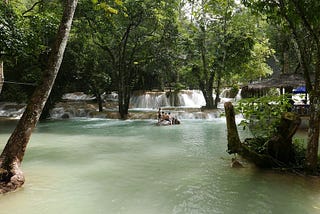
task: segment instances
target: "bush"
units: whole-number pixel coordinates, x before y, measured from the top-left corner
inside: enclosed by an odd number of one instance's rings
[[[276,130],[277,126],[279,125],[282,113],[286,112],[290,109],[291,105],[288,98],[289,96],[287,93],[286,95],[276,96],[268,96],[257,98],[249,98],[240,100],[235,107],[237,113],[243,114],[243,119],[240,124],[245,128],[249,128],[254,137],[263,137],[263,138],[272,136]]]

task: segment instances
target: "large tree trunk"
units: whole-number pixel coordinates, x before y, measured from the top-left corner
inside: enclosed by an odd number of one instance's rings
[[[218,107],[218,103],[220,102],[220,98],[221,82],[221,76],[218,72],[217,79],[217,87],[215,91],[216,95],[216,97],[214,103],[214,108],[217,109]]]
[[[118,90],[118,101],[119,109],[120,119],[125,120],[128,118],[128,113],[129,105],[127,99],[128,96],[126,91],[126,87],[123,85],[120,86]]]
[[[208,109],[215,109],[214,101],[213,96],[213,82],[215,74],[216,73],[210,73],[208,79],[204,80],[199,79],[199,85],[202,92],[205,100],[206,102],[206,106],[203,108]]]
[[[293,148],[292,139],[298,128],[301,122],[301,121],[300,117],[295,114],[291,112],[286,112],[282,114],[280,123],[278,127],[277,126],[277,131],[274,135],[267,143],[267,150],[268,154],[274,158],[282,163],[287,164],[296,162],[295,161],[294,150]]]
[[[97,101],[99,113],[100,112],[104,111],[103,110],[103,101],[101,97],[101,93],[97,90],[95,93],[95,94]]]
[[[206,106],[203,108],[208,109],[214,109],[214,105],[213,92],[213,88],[210,89],[212,90],[208,89],[210,90],[205,89],[201,90],[203,94],[204,98],[206,102]]]
[[[67,43],[68,36],[70,31],[74,13],[75,11],[78,0],[66,0],[63,16],[58,31],[56,40],[49,57],[48,64],[43,76],[42,83],[36,89],[30,100],[24,113],[18,123],[17,126],[10,137],[0,157],[0,193],[3,193],[14,190],[23,185],[25,179],[20,167],[22,161],[24,156],[27,145],[31,136],[31,134],[38,121],[44,106],[47,100],[52,88],[63,58],[63,54]]]
[[[1,93],[4,81],[4,77],[3,66],[3,61],[0,61],[0,95]]]
[[[311,111],[309,123],[308,138],[308,143],[307,147],[306,156],[305,166],[306,170],[309,174],[313,174],[317,171],[318,161],[318,147],[319,143],[320,121],[320,108],[319,110],[320,99],[319,94],[320,96],[320,90],[319,86],[320,82],[319,77],[320,79],[320,54],[319,52],[318,66],[317,64],[315,82],[314,87],[316,88],[310,94],[310,113]]]

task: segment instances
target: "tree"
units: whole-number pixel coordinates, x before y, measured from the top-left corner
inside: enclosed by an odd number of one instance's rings
[[[0,95],[1,93],[4,80],[3,66],[3,62],[1,60],[0,63]]]
[[[168,44],[166,44],[169,32],[174,32],[174,30],[170,31],[170,29],[173,25],[167,20],[173,16],[166,16],[167,10],[174,11],[174,7],[170,5],[175,5],[175,1],[163,1],[159,0],[155,1],[130,1],[118,2],[110,6],[115,9],[110,14],[110,7],[107,7],[105,1],[97,1],[92,5],[91,3],[91,8],[96,11],[93,15],[84,11],[89,9],[90,3],[86,4],[89,7],[82,7],[82,14],[87,14],[82,19],[91,33],[91,37],[94,44],[104,51],[104,57],[108,62],[108,66],[112,82],[118,93],[118,100],[119,112],[121,119],[126,119],[128,115],[128,111],[130,103],[130,97],[133,89],[137,87],[138,83],[144,83],[143,75],[152,67],[154,71],[160,60],[167,59],[164,53],[168,53]],[[156,69],[163,68],[169,68],[164,62]]]
[[[190,36],[186,38],[187,50],[186,55],[190,62],[191,72],[197,81],[199,87],[203,93],[206,103],[205,108],[216,108],[220,99],[220,94],[223,83],[232,84],[232,80],[239,80],[239,76],[248,71],[248,64],[259,57],[263,62],[262,58],[266,55],[261,54],[254,58],[255,52],[263,49],[258,49],[258,45],[263,46],[268,43],[262,43],[257,32],[257,23],[249,20],[254,20],[249,11],[241,5],[231,0],[203,0],[199,1],[192,1],[194,14],[191,14],[190,22],[185,24],[188,28]],[[213,89],[215,89],[216,99],[213,101]],[[261,72],[261,68],[254,72]]]
[[[21,54],[25,46],[24,40],[25,36],[21,29],[20,16],[16,14],[14,10],[12,5],[11,5],[6,1],[1,1],[0,4],[0,68],[1,72],[0,87],[0,92],[2,91],[2,87],[4,82],[3,71],[3,62],[10,64],[10,59],[14,59]]]
[[[102,94],[105,92],[112,92],[110,72],[110,66],[108,61],[105,57],[103,50],[93,42],[90,36],[86,36],[89,34],[83,32],[83,28],[79,27],[79,23],[74,25],[75,35],[71,39],[68,44],[68,48],[65,55],[64,60],[61,67],[61,70],[64,71],[62,76],[58,78],[58,84],[65,87],[58,89],[61,91],[70,90],[82,91],[82,92],[95,95],[99,108],[100,113],[103,109],[103,103]],[[69,82],[68,87],[66,87],[66,82]],[[57,94],[59,91],[56,90]]]
[[[50,56],[48,60],[47,68],[44,73],[42,83],[37,87],[28,104],[26,109],[9,139],[0,157],[0,181],[1,193],[2,193],[14,190],[23,185],[24,181],[25,181],[23,173],[20,168],[31,134],[37,123],[41,114],[43,108],[47,100],[54,83],[56,77],[61,63],[69,34],[73,18],[77,3],[77,0],[66,0],[64,11],[60,24],[55,43],[50,53]]]
[[[61,6],[59,2],[49,2],[41,1],[36,3],[32,6],[25,1],[19,2],[13,1],[0,9],[0,21],[2,28],[0,31],[0,47],[1,57],[5,63],[6,71],[6,81],[11,82],[12,83],[5,83],[1,96],[2,100],[18,102],[27,102],[34,90],[34,86],[39,83],[42,72],[45,68],[45,62],[47,61],[50,48],[52,45],[59,22],[61,14]],[[16,82],[24,84],[11,84]],[[30,10],[26,8],[31,7]]]
[[[307,89],[310,99],[310,106],[311,112],[309,124],[308,138],[308,142],[306,155],[305,168],[308,173],[314,173],[317,171],[318,157],[318,148],[320,124],[320,110],[318,106],[320,101],[320,28],[318,12],[320,8],[320,2],[316,0],[305,1],[291,0],[293,1],[285,0],[271,0],[265,1],[243,0],[246,5],[254,10],[259,12],[267,16],[269,20],[277,24],[281,24],[283,28],[288,30],[294,38],[296,46],[295,48],[297,57],[304,74]]]

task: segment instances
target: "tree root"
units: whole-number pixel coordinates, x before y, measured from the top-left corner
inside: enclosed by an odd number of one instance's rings
[[[23,173],[16,163],[14,165],[10,171],[0,168],[0,194],[3,194],[9,192],[14,191],[19,188],[24,184],[25,180]]]

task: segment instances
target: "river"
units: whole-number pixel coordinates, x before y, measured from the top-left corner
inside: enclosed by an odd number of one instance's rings
[[[26,182],[23,188],[15,192],[0,196],[0,213],[25,214],[89,214],[197,214],[234,213],[241,214],[288,213],[292,214],[311,213],[320,213],[320,181],[316,178],[308,178],[269,171],[259,170],[249,164],[245,164],[245,168],[238,169],[229,167],[231,156],[226,153],[226,127],[224,118],[205,120],[183,120],[181,125],[166,127],[154,126],[155,120],[130,120],[126,121],[99,119],[83,119],[55,120],[39,123],[29,143],[22,167],[26,177]],[[15,125],[15,121],[0,121],[0,144],[2,149]],[[246,136],[246,132],[240,132],[242,138]]]

